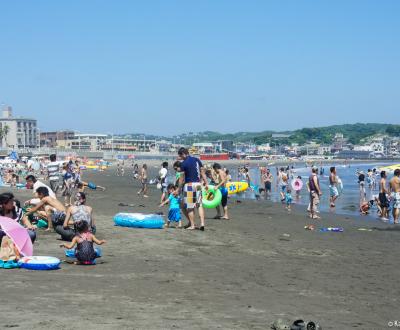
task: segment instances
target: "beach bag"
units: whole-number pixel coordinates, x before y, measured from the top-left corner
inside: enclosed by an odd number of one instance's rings
[[[20,254],[17,248],[10,238],[8,236],[4,236],[1,243],[0,252],[0,260],[6,261],[13,260],[17,260],[20,258]]]

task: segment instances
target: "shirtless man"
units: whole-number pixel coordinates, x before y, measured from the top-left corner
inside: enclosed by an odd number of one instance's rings
[[[285,174],[285,169],[282,167],[279,172],[278,180],[279,182],[281,191],[280,192],[281,201],[284,201],[285,199],[286,190],[288,185],[288,176],[286,172]]]
[[[389,205],[386,194],[387,194],[386,181],[386,173],[385,171],[381,171],[381,179],[379,185],[379,201],[381,205],[382,212],[381,213],[381,220],[386,221],[388,221],[388,207]]]
[[[390,180],[389,184],[392,198],[393,198],[393,213],[394,223],[397,224],[399,223],[400,203],[400,169],[395,169],[393,178]]]
[[[64,220],[65,220],[66,210],[63,204],[56,199],[49,196],[49,190],[45,187],[39,187],[36,191],[37,195],[40,200],[38,204],[32,208],[28,209],[28,212],[25,213],[24,217],[27,217],[32,214],[40,210],[45,210],[46,216],[48,223],[48,227],[47,231],[51,230],[55,225],[63,224]]]
[[[329,185],[330,193],[330,207],[335,207],[335,202],[339,195],[339,193],[337,187],[337,183],[338,181],[335,167],[330,167]]]

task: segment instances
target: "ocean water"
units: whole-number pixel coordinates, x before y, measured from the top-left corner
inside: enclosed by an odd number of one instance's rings
[[[318,176],[323,194],[320,203],[320,210],[339,214],[352,215],[359,215],[360,192],[359,188],[357,171],[363,171],[367,174],[368,169],[376,168],[379,174],[380,172],[379,168],[394,164],[398,164],[398,162],[390,163],[387,162],[383,163],[375,162],[377,163],[360,163],[347,165],[327,164],[323,164],[324,174]],[[309,194],[305,185],[311,173],[311,168],[303,164],[296,164],[293,170],[293,177],[302,176],[303,187],[298,198],[295,193],[292,189],[293,204],[303,205],[305,212],[309,202]],[[341,179],[343,183],[343,190],[336,202],[336,208],[330,208],[329,203],[329,172],[330,166],[335,166],[337,174]],[[271,201],[280,203],[279,187],[276,187],[276,167],[271,165],[270,169],[273,176],[272,194],[268,197]],[[256,189],[263,186],[260,182],[260,172],[258,167],[250,167],[249,172],[252,184]],[[380,175],[376,179],[377,183],[375,189],[370,190],[366,183],[366,192],[367,200],[372,199],[372,195],[378,194]],[[256,199],[256,192],[250,189],[244,193],[236,195],[235,198]],[[371,221],[378,219],[376,207],[373,205],[368,216],[362,216],[362,218]],[[229,168],[233,181],[240,179],[237,174],[238,172],[237,168]],[[388,182],[393,174],[388,174]],[[261,201],[266,198],[261,194]]]

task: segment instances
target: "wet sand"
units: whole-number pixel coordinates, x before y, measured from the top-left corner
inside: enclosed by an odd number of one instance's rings
[[[150,230],[115,227],[111,218],[118,212],[158,212],[159,192],[152,185],[149,199],[138,197],[139,183],[130,177],[116,177],[114,169],[102,173],[86,172],[83,179],[107,187],[106,192],[88,190],[88,204],[94,207],[98,230],[97,237],[109,241],[103,247],[103,263],[96,266],[77,266],[64,263],[58,271],[39,272],[23,270],[0,270],[2,307],[0,328],[17,327],[23,329],[116,329],[269,329],[271,323],[278,318],[314,320],[319,322],[324,329],[386,329],[389,321],[398,319],[398,246],[400,228],[356,218],[323,214],[323,226],[344,226],[344,233],[324,233],[304,230],[303,226],[314,222],[306,217],[304,207],[294,208],[290,215],[280,204],[244,200],[239,204],[230,198],[230,221],[210,219],[215,215],[213,210],[207,210],[206,232],[174,229]],[[50,255],[65,259],[56,234],[40,230],[34,255]],[[19,200],[27,199],[32,195],[29,191],[13,190]],[[120,203],[145,204],[145,207],[119,207]],[[372,228],[372,231],[360,231],[359,228]]]

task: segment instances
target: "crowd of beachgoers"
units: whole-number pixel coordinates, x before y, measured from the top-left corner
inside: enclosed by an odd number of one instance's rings
[[[305,180],[294,171],[294,166],[269,168],[258,164],[258,169],[260,185],[255,185],[249,171],[250,165],[245,164],[238,167],[234,179],[227,168],[218,163],[203,164],[201,160],[189,154],[187,148],[181,148],[172,166],[174,172],[170,173],[170,164],[166,161],[162,163],[157,177],[150,179],[147,164],[139,164],[133,160],[129,165],[122,161],[117,161],[115,176],[125,176],[127,167],[130,175],[141,183],[141,189],[136,193],[144,198],[149,197],[149,185],[154,184],[160,192],[159,208],[169,204],[169,210],[165,220],[165,228],[172,226],[188,230],[205,230],[205,214],[203,203],[210,202],[219,193],[219,199],[212,206],[216,211],[214,219],[230,220],[228,205],[230,198],[229,187],[236,182],[245,182],[257,199],[268,198],[273,189],[279,192],[280,200],[289,213],[294,199],[299,198],[301,191],[307,189],[309,197],[307,211],[311,219],[320,220],[321,216],[319,209],[320,199],[323,193],[329,194],[329,207],[335,209],[337,199],[341,197],[343,185],[334,166],[329,168],[329,191],[323,191],[320,184],[320,179],[324,174],[324,167],[310,166],[310,176]],[[97,229],[93,209],[87,203],[85,189],[106,191],[106,188],[83,180],[84,163],[80,160],[59,160],[54,154],[39,161],[18,161],[1,166],[1,185],[11,190],[0,194],[0,228],[3,217],[11,219],[20,224],[26,231],[33,244],[38,236],[38,228],[55,233],[63,242],[60,246],[71,250],[77,264],[94,264],[97,254],[93,244],[101,245],[107,242],[95,236]],[[400,199],[400,169],[395,169],[393,177],[388,181],[386,172],[373,168],[366,172],[356,171],[360,194],[359,210],[361,214],[368,214],[372,206],[376,207],[380,220],[387,221],[391,216],[395,225],[399,222]],[[19,260],[22,253],[5,230],[0,230],[0,239],[1,243],[0,258],[3,262]],[[29,189],[33,192],[31,200],[21,201],[15,197],[11,189]],[[238,189],[236,203],[240,203],[241,193]],[[184,224],[182,215],[188,221]],[[198,215],[199,223],[195,222]]]

